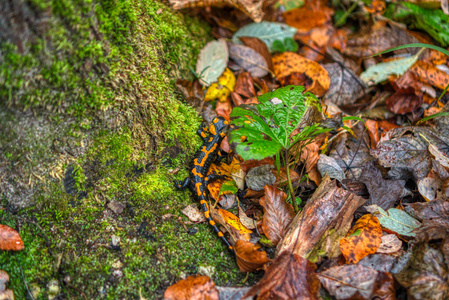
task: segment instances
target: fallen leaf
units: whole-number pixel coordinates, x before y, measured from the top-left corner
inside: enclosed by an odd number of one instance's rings
[[[348,264],[352,264],[356,263],[369,254],[377,253],[376,252],[381,242],[382,230],[378,219],[374,215],[366,214],[359,219],[348,233],[346,238],[340,239],[340,249]]]
[[[206,94],[204,98],[205,101],[211,101],[217,99],[221,102],[225,102],[228,98],[230,94],[234,89],[236,83],[236,79],[233,73],[227,67],[223,74],[218,78],[218,82],[212,83],[208,88]]]
[[[241,222],[246,228],[251,229],[251,230],[256,229],[256,221],[253,219],[247,216],[247,215],[240,205],[238,208],[239,212],[239,218]]]
[[[269,50],[267,46],[263,41],[256,37],[250,37],[240,36],[239,39],[241,41],[247,46],[258,52],[259,54],[263,56],[268,65],[268,69],[272,71],[274,70],[273,68],[272,57]]]
[[[366,128],[368,133],[369,134],[371,143],[370,144],[371,149],[375,149],[380,139],[379,128],[379,124],[377,121],[371,120],[366,120],[365,123]]]
[[[201,50],[199,56],[196,66],[196,73],[198,74],[200,82],[203,86],[208,86],[212,83],[217,81],[220,76],[222,75],[226,68],[228,61],[229,54],[226,42],[224,39],[218,39],[220,40],[208,42],[205,47]]]
[[[370,197],[366,204],[366,205],[370,205],[375,204],[386,210],[394,206],[394,204],[401,198],[411,193],[404,188],[405,184],[405,180],[387,180],[383,178],[380,171],[372,162],[371,162],[363,168],[362,173],[359,180],[365,184],[369,192]]]
[[[319,281],[315,273],[316,265],[297,255],[286,252],[283,252],[276,260],[273,264],[269,266],[261,280],[255,285],[251,289],[244,297],[244,299],[250,297],[260,299],[319,299],[318,294],[320,286]]]
[[[330,78],[327,71],[322,66],[315,62],[302,57],[296,53],[288,52],[273,55],[274,73],[283,86],[286,85],[285,78],[295,73],[300,74],[304,74],[313,81],[312,85],[305,90],[311,92],[317,96],[323,96],[329,88],[330,82]]]
[[[263,165],[252,168],[247,174],[246,177],[246,183],[249,189],[256,190],[256,191],[263,190],[265,185],[273,185],[276,181],[276,177],[271,171],[275,166],[268,164]]]
[[[175,284],[168,287],[164,293],[164,299],[182,300],[195,299],[214,300],[218,300],[219,298],[218,290],[215,287],[215,283],[207,276],[193,275],[195,276],[190,276],[185,279],[179,281]]]
[[[219,291],[220,299],[232,300],[236,300],[243,299],[243,297],[251,288],[252,287],[243,286],[245,287],[240,287],[216,286],[217,290]]]
[[[377,271],[391,273],[393,269],[397,263],[397,259],[391,255],[377,253],[365,257],[359,262],[356,264],[358,265],[370,268]]]
[[[262,21],[264,22],[249,24],[241,28],[236,32],[234,34],[232,38],[232,42],[237,44],[241,43],[239,39],[241,37],[254,37],[259,39],[263,41],[271,52],[273,51],[273,44],[275,40],[283,40],[286,38],[293,38],[297,31],[297,29],[281,23]]]
[[[244,97],[248,98],[252,98],[256,96],[256,91],[254,87],[254,83],[252,78],[250,74],[247,72],[241,72],[237,77],[236,83],[234,91]],[[249,104],[247,103],[242,101],[242,103],[235,103],[237,107],[238,106],[242,104]]]
[[[413,237],[416,235],[413,231],[421,226],[421,223],[412,217],[404,211],[395,208],[391,208],[386,211],[376,205],[372,205],[372,207],[377,209],[379,214],[377,213],[381,226],[400,235]]]
[[[0,250],[4,250],[9,251],[7,250],[17,251],[22,250],[24,249],[24,245],[22,240],[19,234],[12,228],[8,226],[0,224]]]
[[[291,223],[287,232],[277,247],[276,252],[278,254],[285,251],[307,258],[317,245],[333,230],[344,236],[349,228],[352,221],[355,210],[363,204],[366,200],[341,188],[337,187],[336,180],[332,181],[326,176],[307,203],[301,213],[296,215]],[[335,236],[333,242],[338,244],[339,237]]]
[[[321,176],[318,170],[317,165],[319,158],[320,147],[326,137],[324,135],[316,138],[310,143],[309,143],[304,147],[300,148],[300,159],[305,165],[306,169],[306,173],[308,173],[310,179],[318,186],[321,181]],[[295,149],[292,149],[292,153],[294,153]]]
[[[317,165],[318,170],[323,178],[326,174],[330,177],[336,179],[341,182],[344,178],[345,180],[345,175],[335,158],[322,154],[321,155],[320,153],[319,158]]]
[[[230,212],[220,208],[215,208],[212,206],[210,206],[210,210],[211,216],[214,220],[216,222],[223,226],[226,230],[230,234],[232,239],[230,244],[235,244],[239,240],[250,241],[252,231],[245,227],[241,222],[239,218]]]
[[[428,148],[429,152],[433,155],[436,161],[437,161],[444,167],[449,171],[449,157],[439,150],[435,145],[431,144],[429,144]]]
[[[275,186],[266,185],[264,188],[265,194],[260,200],[260,204],[264,209],[262,228],[264,233],[271,242],[275,245],[277,245],[286,232],[288,226],[295,216],[294,208],[286,201],[287,195]]]
[[[264,15],[262,8],[264,0],[169,0],[170,5],[175,9],[180,9],[198,7],[215,6],[219,7],[226,6],[230,6],[238,9],[248,15],[252,19],[256,22],[260,22]]]
[[[267,257],[267,252],[259,250],[260,246],[257,246],[250,242],[241,240],[238,240],[235,245],[234,248],[236,256],[236,261],[239,268],[241,272],[254,272],[258,270],[263,269],[266,264],[272,260]]]
[[[262,77],[268,74],[271,71],[268,69],[268,65],[264,57],[256,51],[249,47],[241,45],[234,44],[232,43],[228,43],[229,51],[230,58],[245,70],[251,73],[252,76],[257,77]]]
[[[0,270],[0,299],[3,300],[14,300],[14,294],[12,290],[10,289],[6,289],[6,285],[7,283],[10,279],[8,273],[2,270]]]
[[[419,241],[428,241],[438,239],[443,239],[449,237],[449,202],[438,199],[436,200],[424,203],[411,203],[406,205],[405,210],[414,217],[422,221],[422,226],[415,231],[416,235],[415,239]]]
[[[387,108],[391,111],[396,114],[405,114],[410,113],[416,111],[421,107],[424,102],[422,94],[420,95],[416,95],[414,90],[410,88],[406,89],[401,89],[397,90],[394,94],[388,97],[386,102]]]
[[[420,243],[413,246],[411,255],[406,267],[397,274],[395,274],[395,278],[401,285],[407,289],[408,294],[411,299],[437,299],[439,300],[448,299],[449,295],[448,270],[445,264],[443,254],[438,250],[431,247],[425,243]]]
[[[426,177],[430,170],[431,166],[431,158],[428,151],[428,141],[440,149],[443,149],[448,143],[443,135],[437,134],[434,130],[424,127],[403,127],[390,130],[381,140],[376,149],[369,151],[374,157],[378,158],[380,164],[384,167],[391,168],[400,174],[397,176],[390,176],[396,178],[401,177],[406,178],[411,173],[415,179],[420,179]],[[449,153],[449,149],[443,152]]]
[[[348,105],[352,104],[359,98],[363,95],[363,91],[366,87],[365,83],[351,70],[336,63],[332,63],[323,65],[323,66],[327,71],[329,75],[330,79],[330,84],[329,89],[326,94],[326,99],[331,102],[336,104],[337,106],[344,105]]]
[[[337,299],[395,299],[395,289],[393,276],[389,273],[379,272],[369,268],[359,265],[344,265],[332,267],[318,274],[318,277],[323,285],[329,293]]]
[[[386,253],[384,254],[394,253],[400,250],[402,246],[402,241],[394,234],[387,234],[382,236],[381,241],[381,242],[378,249],[377,248],[377,253]]]
[[[199,210],[197,205],[195,204],[190,204],[180,211],[189,218],[189,220],[196,223],[203,222],[207,221],[203,213]]]
[[[441,184],[441,183],[437,178],[433,177],[426,177],[421,179],[420,179],[417,184],[419,193],[423,196],[426,201],[431,201],[436,199],[438,190]]]
[[[283,15],[286,24],[290,26],[295,27],[301,33],[307,33],[312,29],[324,24],[330,21],[333,14],[333,12],[331,9],[315,10],[307,5],[300,8],[293,9],[286,12]]]
[[[215,110],[218,116],[221,116],[228,120],[230,119],[230,115],[232,111],[232,105],[230,100],[228,99],[225,101],[217,101],[216,104]],[[222,145],[226,143],[227,143],[227,136],[223,139]],[[228,147],[225,152],[229,152],[229,145],[228,143]]]

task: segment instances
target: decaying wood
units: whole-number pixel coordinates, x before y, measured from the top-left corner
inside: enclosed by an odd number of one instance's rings
[[[285,251],[296,254],[302,257],[306,258],[322,240],[322,244],[328,244],[327,251],[330,251],[334,244],[331,240],[337,240],[334,235],[331,238],[329,232],[332,228],[332,232],[337,233],[344,236],[349,229],[353,219],[353,215],[357,208],[361,206],[366,200],[344,189],[337,186],[336,180],[331,181],[326,175],[310,200],[309,200],[301,213],[297,214],[291,224],[287,233],[277,247],[276,256]]]

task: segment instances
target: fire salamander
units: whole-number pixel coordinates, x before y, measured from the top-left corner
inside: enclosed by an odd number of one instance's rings
[[[208,192],[207,187],[208,183],[223,176],[215,174],[207,175],[211,164],[217,157],[221,158],[222,156],[219,150],[220,145],[225,135],[224,129],[230,123],[222,117],[218,117],[213,119],[209,127],[201,127],[197,132],[203,140],[203,145],[196,153],[193,160],[193,168],[191,169],[189,177],[185,178],[181,183],[175,180],[175,186],[180,190],[190,188],[195,198],[200,202],[204,215],[208,221],[220,238],[232,252],[235,252],[233,248],[216,225],[215,221],[211,218],[209,208],[207,202],[207,198]]]

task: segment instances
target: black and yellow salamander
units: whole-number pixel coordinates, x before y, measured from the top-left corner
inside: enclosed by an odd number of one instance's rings
[[[209,127],[203,127],[198,130],[198,133],[203,140],[203,144],[193,158],[193,165],[189,177],[185,178],[181,183],[175,180],[175,186],[180,190],[190,188],[195,198],[200,202],[204,215],[217,234],[220,238],[233,253],[235,251],[227,240],[222,232],[217,228],[215,221],[211,218],[209,208],[207,202],[208,191],[207,187],[208,183],[223,176],[213,174],[207,175],[211,164],[213,162],[217,159],[217,156],[222,157],[219,149],[221,142],[226,135],[224,130],[229,123],[222,116],[214,118]]]

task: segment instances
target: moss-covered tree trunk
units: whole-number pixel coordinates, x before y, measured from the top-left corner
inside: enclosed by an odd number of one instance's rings
[[[14,254],[0,251],[0,268],[9,272],[17,299],[57,297],[72,299],[137,299],[140,288],[145,298],[159,297],[169,284],[200,270],[216,270],[217,283],[235,282],[233,258],[221,254],[223,248],[206,226],[186,228],[179,220],[180,209],[191,201],[187,193],[173,192],[172,180],[186,175],[185,162],[199,143],[195,133],[200,120],[193,109],[177,98],[173,83],[175,78],[188,74],[187,67],[194,65],[198,51],[208,38],[207,25],[174,12],[161,3],[151,0],[0,0],[0,223],[17,229],[25,242],[25,250]],[[169,169],[182,165],[182,172],[171,176]]]

